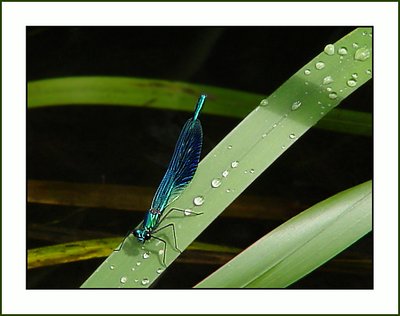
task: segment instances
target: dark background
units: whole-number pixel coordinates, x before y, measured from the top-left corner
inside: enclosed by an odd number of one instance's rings
[[[181,81],[218,86],[268,95],[278,87],[307,62],[322,51],[326,44],[334,42],[350,32],[355,27],[27,27],[27,81],[72,76],[126,76]],[[27,179],[34,179],[89,183],[108,183],[157,187],[171,156],[179,131],[189,114],[185,113],[143,108],[106,106],[42,107],[27,111]],[[312,129],[297,142],[243,193],[244,194],[279,197],[304,205],[311,205],[343,190],[372,178],[372,138],[335,133]],[[144,213],[137,212],[131,213],[105,209],[93,209],[27,204],[27,223],[48,223],[65,216],[61,225],[76,230],[101,230],[121,237],[130,227],[140,221]],[[282,222],[276,221],[225,219],[217,220],[200,236],[198,240],[240,247],[246,247]],[[59,288],[78,287],[103,260],[81,262],[28,271],[27,288]],[[319,269],[295,284],[292,288],[372,288],[372,270],[358,274],[329,272]],[[197,266],[174,263],[159,282],[157,287],[182,288],[191,287],[218,266]],[[203,158],[240,120],[202,114],[204,137]],[[372,80],[341,103],[340,108],[372,112]],[[346,251],[372,259],[372,235],[370,234]],[[31,237],[28,229],[28,249],[53,243],[47,239]]]

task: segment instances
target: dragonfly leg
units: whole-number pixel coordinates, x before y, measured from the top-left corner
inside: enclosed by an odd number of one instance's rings
[[[174,246],[177,251],[181,253],[183,252],[178,248],[177,243],[175,227],[176,226],[172,223],[170,223],[162,227],[157,229],[158,230],[153,231],[153,233],[156,233],[168,227],[171,227],[173,232],[174,240]],[[152,237],[154,237],[153,235]]]
[[[194,215],[194,216],[198,215],[202,215],[204,213],[202,212],[195,212],[191,210],[187,209],[186,210],[184,209],[176,208],[172,208],[166,212],[164,216],[163,215],[161,219],[160,220],[161,223],[170,213],[174,211],[178,211],[185,214],[186,216],[189,212],[190,215]]]
[[[160,241],[164,244],[163,260],[163,264],[166,268],[166,259],[165,261],[166,257],[166,241],[160,238],[153,235],[152,238],[153,238]]]
[[[125,241],[131,233],[133,231],[128,231],[125,236],[122,242],[121,243],[118,247],[119,248],[112,250],[117,252],[120,251]]]

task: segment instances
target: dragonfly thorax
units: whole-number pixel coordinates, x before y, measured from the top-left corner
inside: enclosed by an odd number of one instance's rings
[[[143,243],[151,238],[151,232],[145,229],[137,229],[133,231],[133,235],[137,238],[138,241]]]

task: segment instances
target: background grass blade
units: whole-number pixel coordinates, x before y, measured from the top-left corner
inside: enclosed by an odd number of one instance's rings
[[[302,135],[345,98],[371,78],[371,59],[372,45],[370,28],[358,28],[334,44],[334,49],[320,54],[297,72],[257,107],[202,160],[191,184],[175,202],[170,205],[171,208],[192,209],[203,214],[199,216],[186,216],[179,214],[172,214],[163,222],[164,226],[170,223],[175,223],[179,249],[184,249],[230,204],[270,165]],[[159,252],[164,246],[154,238],[144,245],[138,243],[134,238],[130,237],[125,242],[121,251],[113,253],[81,287],[146,287],[152,284],[163,270],[161,266],[162,256]],[[170,231],[164,230],[157,236],[169,241],[166,256],[168,265],[180,254],[172,247]],[[202,202],[194,203],[195,197]],[[235,105],[227,104],[233,110]],[[325,85],[328,76],[330,83]],[[343,51],[342,48],[346,48],[346,55]]]
[[[296,216],[275,229],[200,283],[195,287],[202,288],[283,288],[288,286],[315,269],[330,259],[369,232],[372,228],[372,182],[370,181],[342,192],[328,199],[321,202]]]
[[[117,77],[70,77],[35,81],[28,83],[28,108],[34,108],[46,106],[75,105],[111,105],[145,107],[168,109],[191,112],[193,108],[193,99],[197,98],[200,93],[206,91],[208,95],[207,106],[201,111],[204,113],[239,118],[243,118],[254,109],[254,105],[258,103],[264,96],[258,94],[210,86],[179,82],[149,79]],[[328,130],[352,134],[370,136],[372,129],[372,114],[340,109],[335,109],[320,120],[316,127]],[[230,111],[226,111],[226,104],[230,104]]]
[[[118,245],[123,237],[113,237],[111,238],[93,239],[47,246],[28,250],[28,269],[38,268],[60,264],[74,262],[91,259],[105,257],[109,255]],[[188,248],[187,250],[200,251],[204,253],[229,254],[235,254],[239,253],[240,249],[232,247],[210,244],[206,243],[194,242]]]

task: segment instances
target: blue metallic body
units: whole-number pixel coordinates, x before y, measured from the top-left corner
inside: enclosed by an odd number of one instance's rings
[[[140,227],[132,232],[139,242],[143,243],[151,238],[153,233],[159,226],[162,214],[169,204],[176,200],[193,178],[199,162],[202,145],[202,127],[198,117],[207,96],[203,94],[199,97],[193,116],[187,120],[181,132],[172,157],[166,172],[155,194],[150,208],[145,214],[143,222]]]

